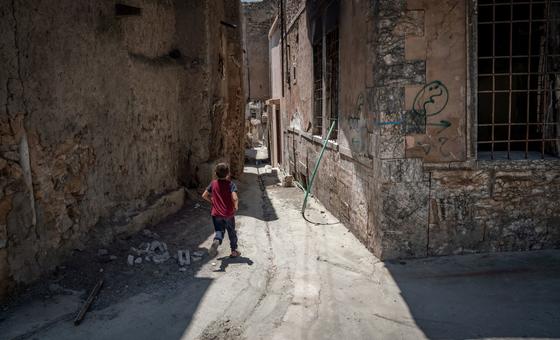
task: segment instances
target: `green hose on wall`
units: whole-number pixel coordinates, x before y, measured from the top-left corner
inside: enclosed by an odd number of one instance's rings
[[[326,137],[323,142],[323,146],[318,159],[316,163],[312,174],[306,190],[305,191],[305,195],[303,204],[302,209],[302,214],[303,216],[306,208],[307,202],[314,180],[324,153],[328,144],[331,135],[337,122],[333,121],[329,129]]]

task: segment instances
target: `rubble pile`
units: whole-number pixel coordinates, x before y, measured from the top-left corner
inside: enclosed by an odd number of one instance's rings
[[[140,264],[143,260],[147,262],[153,262],[157,264],[163,263],[170,259],[170,255],[166,243],[155,240],[151,242],[143,242],[137,247],[139,248],[131,247],[132,254],[128,256],[128,263],[130,264],[132,257],[134,264]]]
[[[162,264],[169,260],[171,257],[167,244],[159,239],[159,235],[146,229],[142,232],[144,236],[155,239],[149,242],[143,242],[137,247],[131,247],[130,249],[131,253],[128,255],[127,260],[128,265],[132,266],[140,264],[143,262],[152,262],[156,264]],[[205,254],[205,251],[194,251],[192,252],[188,249],[187,249],[177,251],[176,259],[181,271],[185,271],[184,267],[189,265],[193,262],[201,261]]]

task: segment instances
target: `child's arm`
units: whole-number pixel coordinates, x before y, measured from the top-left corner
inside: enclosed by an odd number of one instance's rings
[[[237,211],[238,210],[239,200],[237,193],[238,192],[232,192],[232,196],[234,204],[235,211]]]
[[[202,198],[206,201],[210,203],[212,203],[211,199],[211,195],[209,191],[207,190],[206,189],[202,195]]]

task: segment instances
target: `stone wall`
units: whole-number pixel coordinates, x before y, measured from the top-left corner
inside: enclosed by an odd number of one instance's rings
[[[340,1],[340,51],[339,134],[336,143],[330,142],[312,191],[372,252],[384,259],[494,251],[528,250],[560,247],[560,163],[557,159],[516,161],[478,161],[472,143],[476,133],[471,126],[476,113],[469,85],[476,78],[470,63],[473,55],[467,23],[474,12],[464,1],[401,0],[388,1]],[[309,5],[288,29],[288,43],[297,29],[299,41],[292,57],[299,70],[297,84],[285,87],[286,95],[283,100],[287,141],[284,149],[288,160],[283,166],[303,182],[309,179],[320,150],[321,137],[310,135],[312,121],[312,58],[309,29],[313,26]],[[304,1],[288,1],[293,6],[287,13],[296,13]],[[424,109],[427,117],[418,114]]]
[[[278,13],[277,0],[265,0],[257,2],[244,2],[242,5],[244,23],[243,27],[244,33],[245,55],[247,68],[246,78],[247,76],[246,84],[247,88],[246,92],[248,100],[253,101],[263,101],[269,99],[271,95],[270,85],[269,62],[268,34],[275,17]]]
[[[339,48],[340,57],[339,128],[337,143],[330,142],[322,160],[312,190],[315,196],[332,212],[365,244],[376,254],[380,253],[378,229],[374,223],[375,211],[374,207],[378,202],[374,192],[372,144],[372,131],[366,120],[368,95],[371,91],[372,73],[371,53],[373,32],[370,26],[373,12],[368,2],[358,1],[340,1]],[[313,70],[311,32],[315,20],[314,11],[301,7],[301,2],[291,1],[286,5],[294,7],[285,12],[292,13],[292,24],[288,27],[287,42],[291,47],[291,55],[287,61],[297,69],[297,77],[289,86],[285,86],[285,96],[283,100],[285,111],[283,126],[287,127],[284,167],[304,184],[309,181],[322,146],[322,139],[318,136],[313,136],[311,127],[313,120]]]
[[[242,172],[243,98],[242,90],[240,30],[230,31],[219,22],[224,19],[239,24],[239,3],[231,1],[191,1],[141,0],[127,1],[126,5],[137,8],[128,13],[118,12],[114,2],[62,1],[35,1],[15,0],[0,3],[0,119],[0,296],[18,283],[31,282],[60,262],[73,249],[80,249],[91,242],[108,243],[116,234],[132,232],[144,226],[139,221],[152,223],[179,208],[184,198],[182,185],[203,185],[210,177],[212,164],[221,159],[229,160],[236,175]],[[224,148],[214,148],[218,139]]]

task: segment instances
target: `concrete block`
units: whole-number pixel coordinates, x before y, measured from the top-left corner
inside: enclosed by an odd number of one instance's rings
[[[178,259],[179,265],[182,266],[190,265],[191,261],[190,251],[188,250],[179,250],[178,253],[177,257]]]

